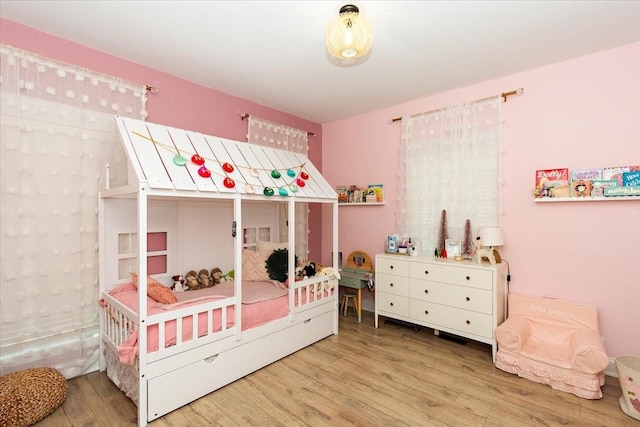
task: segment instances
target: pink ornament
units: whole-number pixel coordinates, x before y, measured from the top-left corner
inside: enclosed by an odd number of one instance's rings
[[[309,175],[305,172],[303,170],[300,174],[300,177],[305,180],[309,179]]]
[[[205,178],[209,178],[211,176],[211,172],[204,166],[203,166],[198,169],[198,173],[201,177]]]
[[[297,186],[299,187],[303,187],[307,184],[306,183],[303,179],[299,178],[297,178],[296,181]]]
[[[225,162],[223,165],[223,170],[228,173],[230,173],[234,171],[234,167],[230,164]]]

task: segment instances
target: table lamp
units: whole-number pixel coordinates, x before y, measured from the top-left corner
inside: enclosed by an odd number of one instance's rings
[[[494,256],[497,263],[501,263],[501,258],[499,252],[495,248],[505,245],[505,240],[503,231],[501,227],[480,227],[478,230],[478,234],[481,239],[484,246],[490,247],[493,251]]]

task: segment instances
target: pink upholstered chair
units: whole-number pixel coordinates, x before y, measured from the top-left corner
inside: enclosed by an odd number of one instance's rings
[[[597,307],[579,304],[553,299],[541,298],[510,294],[508,298],[508,319],[497,328],[496,333],[498,348],[495,367],[530,380],[549,385],[554,389],[564,391],[586,399],[598,399],[602,397],[601,387],[604,383],[604,372],[610,363],[599,332]]]

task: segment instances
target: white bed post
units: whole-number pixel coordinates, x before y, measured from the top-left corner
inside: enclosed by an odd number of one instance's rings
[[[295,252],[296,244],[295,246],[296,239],[295,232],[296,228],[295,217],[296,206],[294,196],[288,199],[286,203],[288,204],[287,232],[288,236],[288,274],[289,286],[293,288],[295,281]],[[289,320],[292,321],[295,319],[295,295],[293,292],[289,292]]]
[[[147,188],[146,184],[141,183],[138,190],[137,197],[138,208],[137,212],[138,218],[138,295],[139,299],[138,306],[138,314],[139,318],[138,329],[138,356],[139,360],[138,379],[139,394],[138,399],[138,425],[141,427],[147,425],[147,397],[148,393],[147,386],[147,328],[146,324],[147,316],[147,233],[148,221]]]
[[[338,269],[339,265],[338,240],[338,211],[339,213],[337,198],[332,204],[332,250],[332,263],[334,268]],[[336,290],[335,301],[336,307],[334,321],[334,334],[337,335],[339,330],[339,280],[336,286]]]
[[[236,194],[234,198],[234,224],[232,224],[234,235],[234,295],[236,299],[234,313],[235,319],[234,319],[236,341],[239,341],[242,337],[242,257],[243,243],[242,212],[242,199],[240,194]]]

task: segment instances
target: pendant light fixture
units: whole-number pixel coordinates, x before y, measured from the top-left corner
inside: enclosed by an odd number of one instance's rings
[[[358,7],[354,5],[346,5],[340,8],[338,16],[333,18],[327,26],[326,33],[326,48],[329,55],[341,61],[351,61],[362,57],[368,54],[372,47],[372,27],[368,18],[360,14]]]

